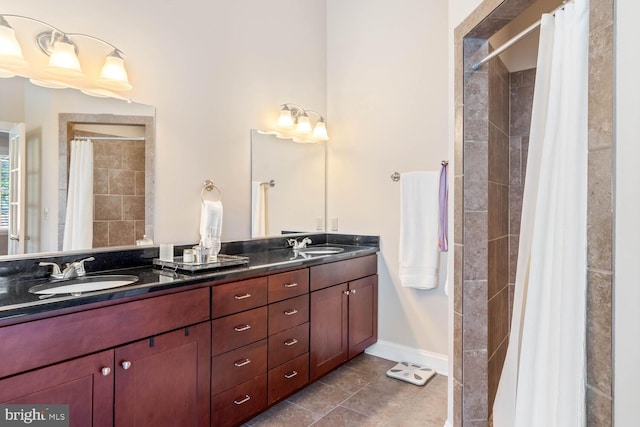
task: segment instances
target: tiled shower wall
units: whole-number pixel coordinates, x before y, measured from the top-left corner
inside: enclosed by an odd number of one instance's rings
[[[529,138],[535,78],[535,69],[514,72],[510,74],[510,128],[509,132],[510,150],[509,210],[509,313],[512,313],[513,296],[516,273],[520,228],[520,220],[521,216]]]
[[[488,71],[486,66],[474,73],[470,66],[488,54],[487,39],[532,4],[534,0],[485,0],[456,28],[454,38],[455,72],[454,195],[454,315],[453,394],[454,426],[486,426],[489,414],[487,334],[488,326],[487,292],[488,282],[488,199],[479,194],[480,183],[488,182],[488,142]],[[587,322],[585,326],[587,334],[587,426],[612,426],[612,392],[613,370],[611,349],[612,343],[613,242],[613,155],[615,140],[612,133],[614,114],[613,104],[614,0],[590,0],[589,81],[589,139],[587,245],[588,263]],[[527,136],[511,134],[520,138],[520,158],[524,159],[528,144]],[[510,245],[516,245],[515,221],[509,224]],[[511,139],[510,159],[518,152],[517,141]],[[518,197],[510,197],[511,210],[517,209]],[[511,168],[510,185],[515,178],[516,168]],[[510,269],[509,278],[511,283],[514,270]],[[516,254],[510,249],[510,258]],[[519,170],[524,171],[524,162]]]
[[[94,150],[94,203],[93,248],[112,246],[129,246],[134,245],[136,240],[141,238],[145,232],[145,141],[111,140],[93,140]],[[93,136],[86,133],[77,136],[88,137]]]
[[[510,176],[509,165],[509,121],[510,113],[509,72],[498,57],[490,63],[488,72],[489,88],[488,183],[488,329],[488,411],[490,415],[507,349],[509,325],[509,290],[508,286],[509,270],[509,185]]]

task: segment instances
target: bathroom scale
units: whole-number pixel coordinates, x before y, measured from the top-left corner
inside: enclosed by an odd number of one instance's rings
[[[421,386],[425,385],[428,380],[436,374],[435,370],[406,362],[400,362],[386,372],[386,376],[408,382],[415,385]]]

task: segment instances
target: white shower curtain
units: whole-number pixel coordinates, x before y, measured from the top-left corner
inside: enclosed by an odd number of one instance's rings
[[[587,167],[588,23],[589,6],[587,0],[576,0],[554,15],[543,15],[541,28],[522,214],[512,322],[507,353],[493,409],[494,427],[569,427],[585,425],[586,220],[587,198]]]
[[[63,244],[63,250],[79,250],[92,248],[93,232],[93,171],[94,167],[93,158],[93,143],[89,140],[71,140],[71,153],[65,224]]]

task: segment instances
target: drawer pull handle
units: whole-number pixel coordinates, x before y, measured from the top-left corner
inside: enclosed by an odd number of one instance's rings
[[[126,370],[128,370],[131,366],[131,362],[129,361],[123,361],[121,364],[122,368]]]
[[[247,324],[246,325],[240,326],[236,326],[234,329],[235,331],[240,332],[248,330],[251,328],[251,325]]]
[[[286,374],[283,376],[287,379],[290,379],[298,375],[298,372],[294,370],[294,372],[293,370],[290,374]]]
[[[286,288],[290,288],[297,287],[298,285],[298,283],[294,282],[290,283],[285,283],[284,286]]]
[[[104,376],[108,376],[111,372],[111,368],[109,367],[103,367],[101,370],[101,374]]]
[[[234,404],[239,405],[241,405],[249,401],[250,400],[250,396],[249,395],[245,395],[244,399],[237,401],[239,400],[234,400]]]
[[[348,295],[350,294],[350,291],[348,290],[344,291],[343,290],[343,294]]]
[[[242,295],[236,295],[233,297],[237,300],[241,300],[252,297],[251,296],[251,295],[252,294],[246,293]]]
[[[284,342],[286,343],[283,343],[287,346],[291,346],[296,344],[297,342],[298,344],[298,340],[294,338],[291,339]]]
[[[247,358],[243,359],[245,360],[239,361],[237,361],[233,364],[237,367],[241,367],[247,365],[251,363],[251,360]]]
[[[290,309],[292,310],[288,310],[284,312],[285,315],[290,316],[295,314],[299,312],[295,309]]]

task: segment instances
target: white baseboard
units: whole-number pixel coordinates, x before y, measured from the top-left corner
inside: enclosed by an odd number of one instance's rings
[[[447,355],[440,354],[418,349],[378,339],[377,343],[367,348],[364,353],[398,362],[404,361],[427,367],[433,369],[438,373],[442,375],[448,375],[448,359]]]
[[[452,426],[451,422],[447,419],[447,421],[445,423],[444,427],[452,427]]]

